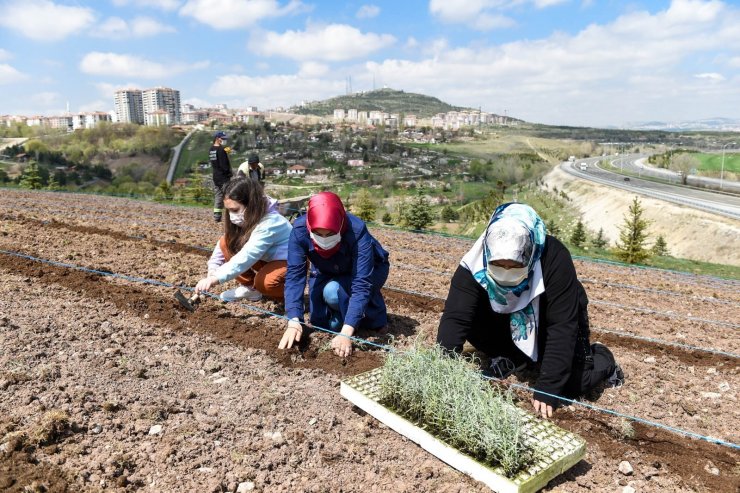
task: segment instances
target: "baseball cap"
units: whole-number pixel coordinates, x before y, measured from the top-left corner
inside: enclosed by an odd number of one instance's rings
[[[248,164],[255,164],[259,163],[259,159],[258,155],[253,153],[254,154],[250,154],[248,158]]]
[[[227,134],[225,132],[221,131],[218,131],[213,134],[214,139],[217,138],[225,139],[227,138]]]

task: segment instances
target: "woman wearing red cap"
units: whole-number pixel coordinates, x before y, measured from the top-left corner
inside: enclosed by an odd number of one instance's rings
[[[301,339],[304,308],[303,300],[308,262],[312,263],[309,272],[309,307],[311,324],[336,331],[340,330],[343,335],[352,336],[358,328],[376,330],[385,327],[387,320],[386,306],[380,291],[388,276],[389,268],[388,253],[368,231],[364,222],[354,215],[347,213],[339,197],[331,192],[322,192],[309,199],[307,214],[295,220],[289,241],[288,254],[288,269],[285,286],[285,305],[287,318],[291,319],[279,345],[280,349],[289,348]],[[347,358],[352,352],[351,339],[338,335],[332,340],[332,348],[337,355]]]

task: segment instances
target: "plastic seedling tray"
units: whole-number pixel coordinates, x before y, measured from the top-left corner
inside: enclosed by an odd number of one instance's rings
[[[524,432],[528,445],[532,445],[544,452],[544,458],[510,478],[505,476],[502,468],[484,464],[448,445],[419,426],[402,417],[383,405],[378,400],[380,392],[379,384],[381,369],[376,369],[341,381],[340,393],[345,398],[392,429],[406,437],[451,466],[485,484],[493,490],[500,493],[525,493],[538,491],[550,481],[580,461],[585,456],[585,442],[582,438],[551,423],[520,410],[524,419]]]

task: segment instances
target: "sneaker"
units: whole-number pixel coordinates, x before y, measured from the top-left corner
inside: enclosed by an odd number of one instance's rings
[[[625,378],[624,373],[619,364],[616,364],[615,370],[609,377],[606,381],[607,387],[617,388],[622,386],[624,382]]]
[[[220,294],[220,299],[225,302],[231,302],[240,300],[257,301],[262,300],[262,293],[252,287],[242,286],[241,285],[236,288],[226,291]]]
[[[214,213],[213,216],[215,222],[220,223],[222,220],[222,214],[220,213]]]
[[[498,379],[504,379],[516,372],[524,369],[527,366],[525,362],[518,366],[510,359],[502,356],[492,358],[490,365],[486,373]]]

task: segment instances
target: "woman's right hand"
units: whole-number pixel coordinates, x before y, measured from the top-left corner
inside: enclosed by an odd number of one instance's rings
[[[302,332],[302,327],[301,323],[297,320],[290,320],[279,344],[279,349],[291,348],[293,344],[299,342],[301,338]]]

